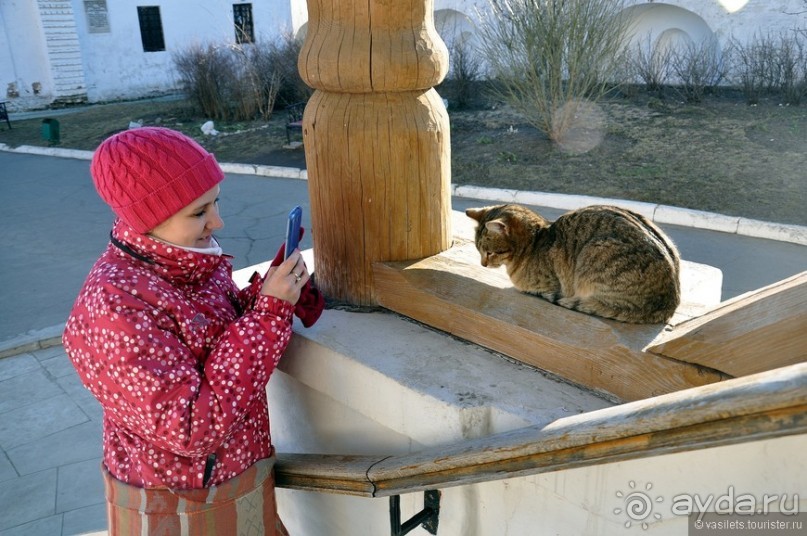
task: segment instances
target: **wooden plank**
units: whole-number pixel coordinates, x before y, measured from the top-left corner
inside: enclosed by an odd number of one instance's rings
[[[367,472],[375,486],[374,497],[382,497],[431,489],[457,486],[611,463],[728,445],[737,443],[736,429],[753,430],[746,437],[747,442],[799,434],[807,434],[807,404],[802,406],[747,416],[727,418],[718,422],[695,425],[684,429],[666,430],[586,445],[542,452],[535,452],[519,457],[499,458],[497,450],[489,450],[490,461],[471,464],[464,463],[455,467],[427,471],[417,465],[417,460],[389,458]],[[400,465],[390,467],[383,466],[387,463]]]
[[[790,278],[723,303],[708,313],[677,325],[671,330],[660,334],[658,338],[645,349],[649,352],[662,356],[711,368],[736,376],[751,374],[792,364],[807,361],[807,272],[803,272]]]
[[[371,456],[329,455],[319,454],[286,454],[278,453],[275,469],[275,482],[277,487],[292,489],[335,493],[362,496],[372,496],[375,491],[375,486],[367,477],[367,470],[380,461],[388,457],[383,455]]]
[[[648,354],[641,350],[659,335],[663,325],[637,325],[625,324],[571,311],[515,290],[504,272],[485,268],[478,264],[478,255],[472,244],[460,242],[448,251],[417,261],[375,263],[373,274],[377,300],[382,306],[585,386],[624,400],[636,400],[719,381],[726,376],[699,366]]]
[[[791,433],[807,433],[807,365],[802,364],[772,372],[755,375],[560,419],[543,427],[532,427],[425,452],[387,458],[374,466],[367,474],[382,495],[386,488],[427,489],[439,481],[443,487],[450,481],[459,484],[491,478],[502,471],[516,475],[562,469],[734,443],[753,434],[758,439],[776,435],[778,430],[786,429]]]
[[[430,448],[413,454],[393,456],[359,456],[351,457],[313,454],[279,455],[276,468],[278,487],[375,497],[496,480],[579,467],[700,449],[797,434],[807,434],[807,364],[799,364],[771,371],[560,419],[543,427],[535,426],[451,445]]]

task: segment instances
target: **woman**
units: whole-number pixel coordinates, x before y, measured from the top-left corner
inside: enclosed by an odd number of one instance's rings
[[[258,527],[263,535],[287,534],[276,513],[272,472],[273,450],[270,437],[265,385],[291,339],[294,308],[309,326],[322,312],[323,297],[310,284],[307,269],[298,249],[286,260],[270,268],[263,279],[254,276],[251,286],[239,292],[231,277],[232,266],[212,235],[223,226],[217,203],[223,173],[212,154],[181,133],[162,128],[139,128],[120,133],[104,141],[96,151],[90,169],[97,191],[118,217],[112,229],[110,244],[93,267],[73,307],[63,335],[64,346],[85,385],[104,407],[104,471],[111,534],[239,534],[243,527]]]

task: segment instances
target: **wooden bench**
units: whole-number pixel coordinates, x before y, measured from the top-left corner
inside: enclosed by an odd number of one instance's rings
[[[302,118],[306,103],[301,102],[290,105],[286,107],[287,115],[286,132],[287,138],[287,142],[291,144],[291,130],[298,130],[302,133]]]
[[[11,128],[10,120],[9,117],[8,112],[6,106],[6,102],[0,102],[0,121],[5,120],[9,128],[10,130]]]

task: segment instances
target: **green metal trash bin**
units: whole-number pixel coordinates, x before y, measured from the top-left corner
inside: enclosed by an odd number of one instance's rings
[[[41,127],[41,135],[44,140],[55,143],[59,142],[60,138],[59,121],[51,118],[43,119]]]

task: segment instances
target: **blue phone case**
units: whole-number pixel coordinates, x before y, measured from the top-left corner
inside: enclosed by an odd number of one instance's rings
[[[300,206],[295,206],[290,212],[288,218],[286,236],[285,258],[288,258],[293,251],[299,246],[299,236],[301,224],[302,210]]]

